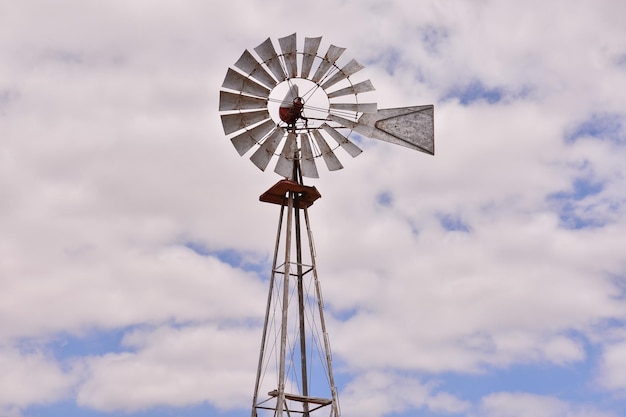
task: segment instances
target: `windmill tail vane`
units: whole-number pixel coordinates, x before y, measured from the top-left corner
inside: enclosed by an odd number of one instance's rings
[[[337,155],[338,148],[354,158],[363,152],[353,139],[358,135],[391,143],[429,154],[434,155],[434,109],[431,104],[378,110],[377,103],[365,101],[361,98],[375,90],[370,80],[355,81],[353,76],[365,67],[354,60],[341,61],[345,49],[331,44],[325,52],[320,52],[321,37],[304,39],[302,50],[298,50],[296,34],[278,39],[279,50],[269,37],[254,49],[255,55],[247,49],[227,72],[220,92],[219,109],[224,132],[240,155],[251,153],[250,160],[263,172],[274,158],[274,171],[284,178],[260,196],[260,201],[280,205],[280,211],[253,397],[251,417],[271,416],[278,417],[297,415],[308,417],[320,410],[331,417],[339,417],[341,413],[333,374],[331,348],[325,322],[323,304],[308,210],[321,195],[314,186],[303,185],[303,177],[319,178],[316,161],[321,158],[330,172],[344,168]]]

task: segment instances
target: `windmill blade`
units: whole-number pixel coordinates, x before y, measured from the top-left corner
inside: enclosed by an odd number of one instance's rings
[[[336,140],[339,145],[349,154],[353,157],[358,156],[362,151],[359,147],[352,142],[346,137],[332,127],[325,123],[321,125],[321,128],[329,134],[332,138]]]
[[[318,37],[316,38],[305,38],[304,48],[302,61],[301,78],[308,78],[315,58],[321,42],[322,37]]]
[[[278,81],[283,81],[286,77],[280,62],[279,58],[269,37],[264,42],[255,48],[254,49],[264,62]]]
[[[273,132],[264,140],[262,144],[254,153],[249,159],[260,169],[264,171],[269,163],[285,133],[285,129],[277,126]]]
[[[268,98],[270,93],[270,90],[236,71],[229,68],[224,81],[221,87],[254,95],[259,97]]]
[[[321,88],[325,90],[340,81],[352,75],[365,67],[357,62],[356,60],[352,59],[349,63],[344,66],[340,71],[336,73],[329,79],[321,85]]]
[[[399,108],[383,109],[374,114],[363,114],[353,128],[357,132],[368,137],[385,141],[403,146],[426,153],[434,155],[434,106],[430,105]]]
[[[331,67],[342,54],[345,50],[345,48],[338,47],[331,44],[324,58],[317,69],[311,81],[316,83],[320,81],[327,73]]]
[[[267,107],[268,100],[244,95],[240,94],[236,94],[224,91],[220,91],[220,95],[219,110],[222,111],[236,110],[251,109],[262,109]]]
[[[333,114],[329,114],[328,116],[328,120],[333,121],[337,123],[343,127],[351,129],[356,130],[357,122],[343,118],[339,116]]]
[[[321,152],[323,158],[329,171],[335,171],[343,168],[343,166],[338,159],[328,144],[325,140],[322,135],[318,130],[314,130],[312,133],[315,140]]]
[[[283,38],[278,39],[283,55],[287,72],[288,77],[293,78],[297,77],[297,64],[296,37],[296,33],[291,35]]]
[[[297,152],[296,134],[291,132],[288,135],[278,160],[274,171],[280,175],[287,178],[293,178],[293,166],[295,154],[296,150]]]
[[[300,160],[302,176],[310,178],[319,178],[319,175],[316,166],[313,154],[309,135],[306,133],[301,133],[300,136],[301,149],[302,153]]]
[[[330,103],[330,110],[339,110],[355,112],[368,113],[377,113],[377,103],[360,103],[356,104],[352,103]]]
[[[370,80],[367,80],[356,84],[328,94],[327,96],[329,99],[347,95],[357,94],[376,90]]]
[[[248,50],[245,50],[241,57],[239,59],[234,65],[253,78],[259,82],[270,88],[276,87],[277,83],[272,77],[252,55]]]
[[[240,155],[244,155],[247,151],[260,142],[267,134],[271,130],[275,127],[275,123],[271,120],[267,120],[267,121],[263,123],[232,138],[231,141],[236,149]]]
[[[222,122],[225,133],[227,135],[255,124],[259,122],[271,118],[267,110],[262,111],[259,111],[221,115]]]

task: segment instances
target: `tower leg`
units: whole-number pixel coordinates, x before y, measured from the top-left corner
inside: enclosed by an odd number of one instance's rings
[[[294,197],[295,205],[295,222],[296,244],[297,268],[297,281],[298,303],[299,331],[301,335],[306,335],[305,320],[304,289],[303,282],[302,247],[301,228],[299,202],[297,193]],[[308,376],[307,367],[307,360],[306,337],[300,337],[301,375]],[[308,377],[302,377],[302,394],[305,398],[309,396],[308,383]],[[303,405],[303,417],[309,417],[309,404],[305,402]]]
[[[321,289],[317,273],[315,257],[315,250],[313,238],[309,220],[308,212],[305,208],[304,213],[308,239],[311,254],[312,266],[312,270],[316,297],[320,320],[320,326],[323,337],[324,349],[326,363],[326,367],[329,380],[329,384],[332,400],[332,409],[331,416],[340,417],[338,396],[334,379],[334,376],[332,368],[332,357],[331,353],[330,342],[327,331],[324,316],[324,307]]]
[[[315,189],[293,181],[283,180],[269,190],[273,196],[271,202],[280,203],[281,207],[267,301],[252,407],[252,417],[269,416],[279,417],[297,415],[308,417],[327,415],[339,417],[338,399],[333,376],[329,341],[326,329],[321,291],[315,264],[315,254],[308,212],[308,208],[319,195]],[[295,263],[291,256],[295,249]],[[282,199],[274,198],[282,193]],[[327,410],[317,414],[316,410]]]
[[[280,239],[285,208],[283,204],[281,207],[277,231],[277,233],[271,272],[267,302],[261,344],[260,352],[253,398],[252,411],[251,417],[257,417],[257,406],[259,399],[259,392],[263,369],[263,365],[265,354],[265,348],[267,340],[268,328],[272,306],[273,295],[275,282],[275,272],[277,265],[277,261],[279,250]]]

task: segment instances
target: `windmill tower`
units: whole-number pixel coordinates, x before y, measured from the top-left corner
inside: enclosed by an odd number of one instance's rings
[[[354,158],[362,152],[352,139],[360,135],[393,143],[434,155],[433,105],[378,110],[375,103],[361,102],[360,96],[375,89],[369,80],[354,82],[353,75],[364,67],[353,59],[339,66],[345,48],[330,45],[324,55],[318,54],[322,38],[305,38],[302,50],[298,51],[296,33],[278,40],[280,54],[269,37],[254,49],[256,57],[247,49],[227,73],[220,92],[219,109],[224,130],[241,156],[254,149],[249,159],[264,172],[272,159],[277,159],[274,170],[282,179],[259,197],[261,201],[280,205],[280,210],[252,407],[252,417],[265,416],[320,415],[341,416],[332,367],[332,357],[325,319],[322,295],[316,267],[315,252],[308,211],[312,204],[321,196],[315,187],[304,185],[303,177],[318,178],[316,159],[322,158],[330,172],[344,168],[335,153],[340,148]]]

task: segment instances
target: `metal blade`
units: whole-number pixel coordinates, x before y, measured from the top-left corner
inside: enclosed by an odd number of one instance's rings
[[[245,50],[242,55],[239,59],[234,65],[253,78],[259,82],[272,89],[278,83],[272,77],[261,65],[252,55],[248,50]]]
[[[340,110],[356,112],[369,113],[376,113],[377,109],[377,103],[360,103],[356,104],[352,103],[330,103],[330,110]]]
[[[221,115],[222,122],[225,133],[227,135],[255,124],[259,122],[271,118],[267,110],[262,111],[259,111]]]
[[[303,132],[300,136],[301,149],[302,153],[300,160],[302,175],[309,178],[320,178],[316,167],[315,160],[313,154],[309,135]]]
[[[329,99],[347,95],[356,94],[372,91],[376,90],[370,80],[367,80],[356,84],[328,94]]]
[[[433,155],[434,153],[434,107],[430,105],[385,109],[379,110],[374,114],[363,114],[359,119],[358,123],[354,124],[353,129],[364,136],[385,141],[403,146]],[[330,115],[329,119],[335,118],[335,116]]]
[[[269,98],[270,90],[237,72],[229,68],[225,79],[222,85],[222,87],[265,98]]]
[[[344,150],[353,157],[358,156],[362,151],[360,148],[332,127],[325,123],[320,126],[332,137],[333,137]]]
[[[338,47],[331,44],[324,58],[320,64],[311,80],[316,83],[320,81],[327,73],[331,67],[341,55],[345,50],[345,48]]]
[[[278,160],[274,171],[280,175],[287,178],[293,178],[293,166],[295,153],[297,149],[296,137],[295,133],[290,132],[288,135]]]
[[[347,119],[338,116],[333,114],[329,114],[327,119],[335,122],[346,128],[352,129],[355,130],[357,125],[357,122]]]
[[[322,37],[315,38],[305,38],[303,58],[302,61],[301,78],[308,78],[315,58],[321,42]]]
[[[275,127],[275,123],[271,120],[267,120],[267,121],[257,126],[250,130],[244,132],[239,135],[232,138],[231,141],[240,155],[244,154],[251,148],[256,144],[260,142],[267,134],[271,130]]]
[[[349,63],[344,66],[340,71],[336,73],[329,79],[320,86],[325,90],[340,81],[352,75],[365,67],[357,62],[356,60],[352,59]]]
[[[291,35],[283,38],[278,39],[283,55],[284,61],[286,66],[287,74],[288,78],[293,78],[297,77],[297,64],[296,37],[296,33]]]
[[[282,67],[278,56],[275,50],[270,38],[267,38],[264,42],[255,48],[254,49],[271,71],[275,77],[278,81],[283,81],[286,77]]]
[[[237,94],[224,91],[220,91],[219,111],[250,109],[260,109],[267,108],[268,99],[264,99]]]
[[[284,129],[280,127],[276,127],[274,131],[266,138],[258,149],[254,153],[249,159],[260,169],[264,171],[269,163],[285,133]]]
[[[328,144],[325,140],[322,135],[317,129],[312,132],[315,140],[322,154],[322,156],[330,172],[331,171],[335,171],[343,168],[343,166],[338,159]]]

